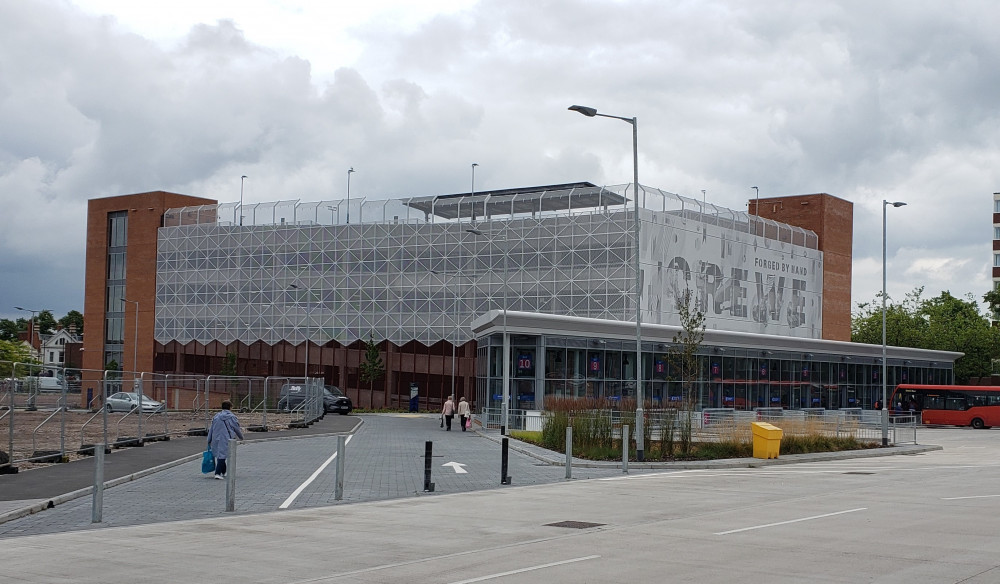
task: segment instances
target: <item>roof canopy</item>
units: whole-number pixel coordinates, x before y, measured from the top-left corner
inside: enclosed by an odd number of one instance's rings
[[[562,184],[488,191],[481,193],[463,193],[405,199],[404,204],[427,214],[447,219],[467,218],[472,219],[500,215],[614,206],[624,205],[628,199],[617,193],[587,182]]]

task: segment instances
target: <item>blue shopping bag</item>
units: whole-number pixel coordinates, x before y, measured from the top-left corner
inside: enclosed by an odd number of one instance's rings
[[[211,450],[207,450],[203,452],[202,469],[202,473],[207,474],[214,472],[216,468],[216,462]]]

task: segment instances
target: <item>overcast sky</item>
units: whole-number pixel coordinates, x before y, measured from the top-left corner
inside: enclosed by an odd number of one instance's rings
[[[343,198],[348,168],[353,167],[351,197],[388,198],[468,191],[474,161],[477,190],[584,181],[607,185],[631,182],[631,129],[625,123],[567,112],[569,104],[590,105],[605,113],[639,118],[640,183],[708,201],[742,211],[758,185],[761,197],[826,192],[854,203],[854,303],[872,300],[881,288],[881,200],[906,201],[908,206],[888,211],[888,294],[896,299],[920,285],[928,298],[943,291],[980,298],[991,286],[992,193],[1000,190],[1000,5],[994,1],[770,1],[366,0],[362,2],[311,2],[303,0],[180,0],[157,4],[127,0],[0,0],[0,317],[23,317],[12,306],[53,310],[57,317],[83,306],[85,219],[87,199],[159,189],[227,201],[237,201],[243,174],[246,202]]]

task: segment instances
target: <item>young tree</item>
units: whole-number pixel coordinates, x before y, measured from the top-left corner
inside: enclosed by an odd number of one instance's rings
[[[220,371],[220,375],[227,376],[237,376],[237,355],[233,352],[227,352],[223,361]]]
[[[673,336],[671,345],[667,352],[666,359],[682,385],[682,401],[686,415],[680,425],[680,446],[683,455],[690,452],[693,433],[692,420],[695,403],[695,397],[691,385],[698,380],[700,371],[698,353],[705,334],[705,314],[696,306],[691,289],[687,289],[677,298],[677,307],[681,323],[681,330]]]
[[[385,369],[384,364],[381,358],[378,346],[373,339],[373,334],[370,333],[369,340],[365,342],[366,350],[366,354],[365,361],[360,364],[360,375],[361,381],[369,384],[371,393],[373,392],[374,382],[381,378],[385,373]],[[370,393],[370,408],[373,402],[373,395]]]

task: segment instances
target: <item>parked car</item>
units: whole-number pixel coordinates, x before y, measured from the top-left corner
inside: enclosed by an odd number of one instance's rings
[[[353,405],[351,401],[337,386],[327,385],[324,388],[324,396],[323,398],[325,411],[329,413],[338,413],[342,415],[348,415],[353,409]]]
[[[130,411],[138,407],[139,403],[139,394],[135,392],[119,392],[111,395],[105,401],[105,406],[108,412],[112,412],[121,411],[125,412]],[[164,404],[147,396],[142,395],[142,411],[145,413],[159,413],[165,410]]]
[[[335,386],[327,385],[323,389],[323,408],[328,413],[338,413],[342,415],[349,414],[353,408],[352,401]],[[277,408],[282,411],[288,411],[300,408],[306,400],[307,392],[305,386],[298,384],[286,384],[280,389]]]

